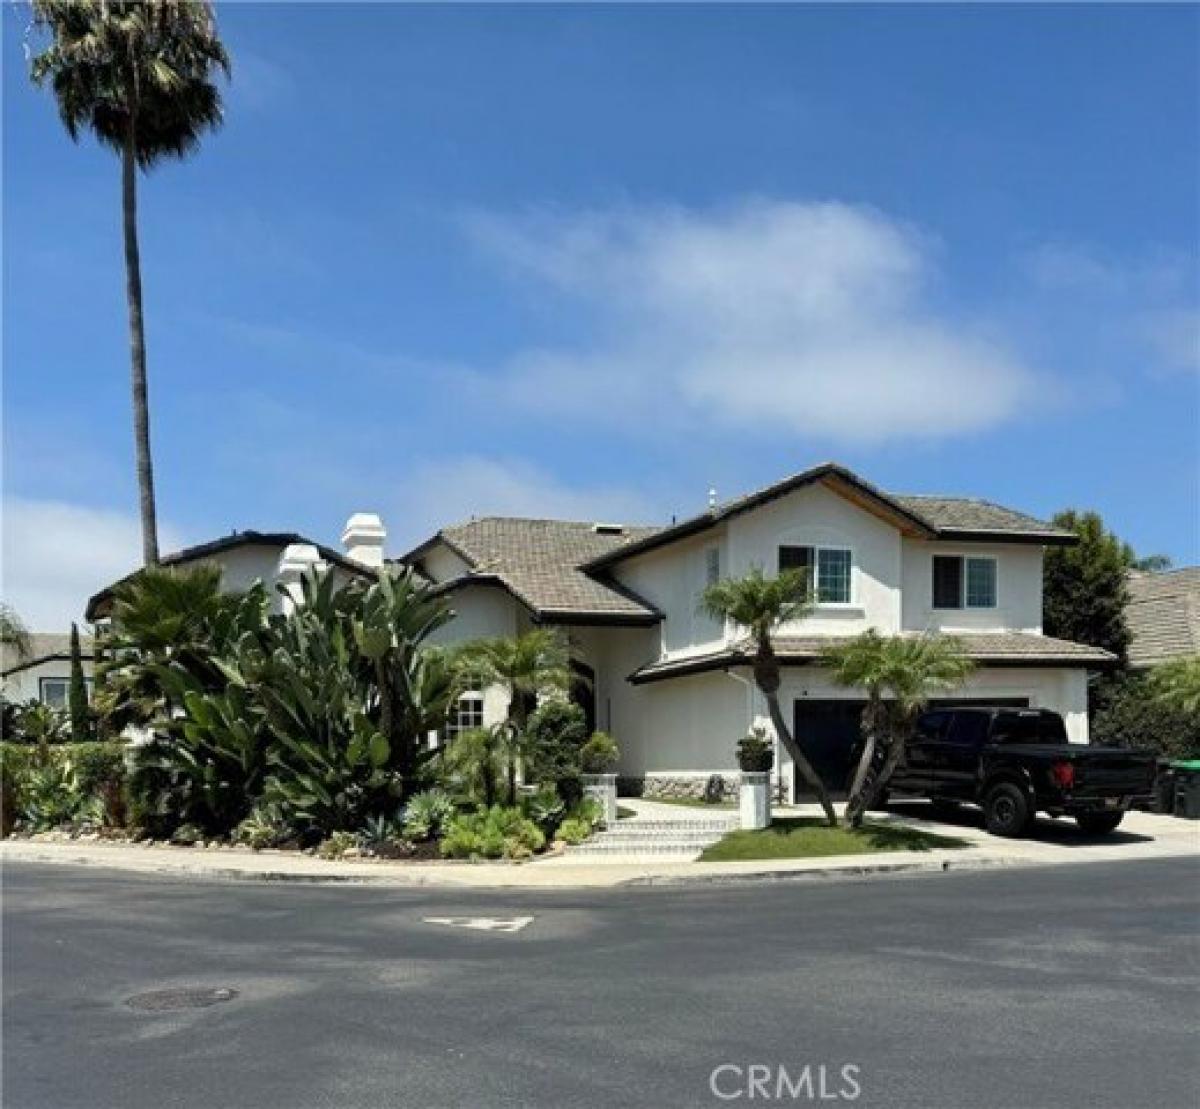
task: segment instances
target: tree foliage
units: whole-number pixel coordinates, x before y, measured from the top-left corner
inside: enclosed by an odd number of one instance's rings
[[[72,622],[70,636],[70,671],[68,693],[68,707],[72,742],[81,743],[89,741],[92,737],[92,730],[86,683],[83,668],[79,632],[76,624]]]
[[[1133,673],[1122,675],[1101,693],[1091,719],[1090,738],[1093,745],[1120,746],[1152,751],[1169,759],[1200,758],[1200,711],[1188,707],[1188,700],[1176,700],[1172,694],[1162,695],[1162,678],[1152,672],[1148,675]],[[1195,660],[1188,660],[1193,671],[1200,667]]]
[[[1053,523],[1072,531],[1079,537],[1078,545],[1053,547],[1045,553],[1043,603],[1045,634],[1101,648],[1118,656],[1125,663],[1130,639],[1125,613],[1128,597],[1127,575],[1135,558],[1129,546],[1108,530],[1097,513],[1068,510],[1055,515]]]

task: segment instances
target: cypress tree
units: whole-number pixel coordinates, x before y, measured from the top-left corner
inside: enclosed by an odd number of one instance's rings
[[[68,704],[72,742],[78,743],[90,740],[90,730],[89,709],[86,685],[83,670],[81,649],[77,625],[72,622],[70,640],[70,676],[68,696]]]

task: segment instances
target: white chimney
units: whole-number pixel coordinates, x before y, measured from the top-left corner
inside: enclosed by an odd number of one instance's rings
[[[384,545],[387,533],[380,517],[373,513],[356,513],[347,520],[342,536],[342,542],[349,558],[369,567],[380,568],[384,563]]]
[[[307,572],[314,569],[321,570],[326,568],[316,547],[310,544],[297,543],[288,545],[282,553],[277,568],[277,580],[286,590],[286,597],[282,602],[282,609],[286,614],[303,602],[301,580]]]

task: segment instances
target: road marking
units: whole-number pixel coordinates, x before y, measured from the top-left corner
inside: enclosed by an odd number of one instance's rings
[[[534,920],[533,915],[509,918],[469,917],[433,917],[423,918],[425,923],[435,924],[479,930],[512,933],[518,932]]]

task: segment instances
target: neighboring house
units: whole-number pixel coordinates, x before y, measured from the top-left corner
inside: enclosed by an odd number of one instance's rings
[[[785,669],[780,698],[824,777],[837,789],[844,784],[862,706],[861,691],[835,686],[817,659],[830,643],[873,627],[883,633],[916,635],[929,628],[960,635],[979,669],[951,700],[1044,707],[1063,713],[1072,741],[1087,742],[1087,672],[1117,661],[1103,650],[1042,635],[1042,556],[1046,546],[1076,543],[1073,533],[983,500],[885,494],[841,466],[826,463],[670,527],[637,527],[611,523],[486,517],[444,528],[396,562],[414,566],[443,590],[457,617],[437,633],[441,643],[515,634],[536,625],[560,627],[567,639],[577,681],[572,693],[594,726],[612,733],[621,747],[620,773],[630,787],[652,793],[701,792],[714,774],[728,784],[736,780],[735,743],[753,726],[770,725],[753,681],[744,632],[703,616],[697,602],[709,581],[744,575],[752,566],[801,568],[811,575],[819,602],[811,615],[779,631],[778,648]],[[382,565],[383,529],[377,517],[360,514],[347,526],[345,556],[292,536],[266,537],[248,533],[173,556],[168,562],[214,559],[226,566],[230,585],[294,574],[287,554],[298,541],[315,557],[351,573]],[[506,709],[503,693],[479,689],[463,697],[452,730],[500,720]],[[781,748],[776,771],[789,795],[793,787],[793,766]],[[89,619],[102,611],[107,590],[89,603]]]
[[[273,607],[278,611],[285,599],[274,586],[282,582],[293,592],[303,572],[312,567],[331,567],[340,578],[363,574],[383,564],[384,531],[378,517],[358,513],[348,521],[343,536],[348,552],[341,553],[294,533],[264,533],[251,530],[237,531],[219,539],[184,549],[160,558],[160,566],[173,567],[212,562],[222,568],[222,584],[229,590],[246,589],[258,580],[270,586]],[[107,619],[111,614],[114,590],[135,576],[136,571],[90,597],[85,612],[86,619],[93,623]]]
[[[1132,669],[1144,669],[1178,658],[1200,654],[1200,566],[1157,572],[1130,572],[1128,580],[1129,601],[1125,611],[1131,637],[1127,658]]]
[[[20,657],[12,645],[4,644],[0,651],[0,666],[3,696],[10,703],[17,704],[35,700],[59,709],[66,709],[68,704],[71,663],[69,633],[31,633],[29,654]],[[80,640],[82,666],[90,700],[94,657],[92,638],[81,633]]]

